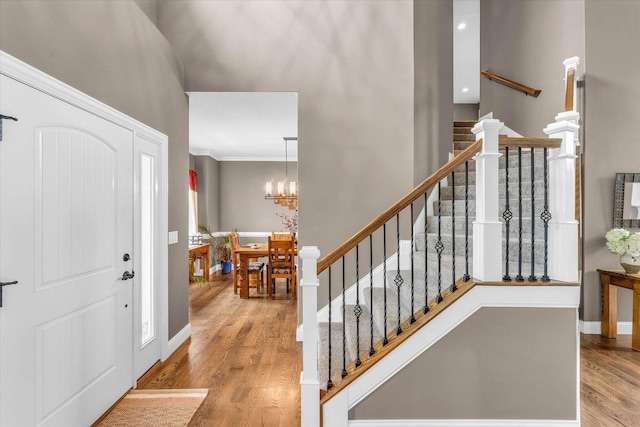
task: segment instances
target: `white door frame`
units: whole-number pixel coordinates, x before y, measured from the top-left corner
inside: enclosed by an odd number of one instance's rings
[[[168,181],[168,140],[167,136],[142,123],[89,96],[0,50],[0,73],[74,106],[132,131],[134,135],[134,141],[140,137],[156,143],[161,146],[162,163],[160,167],[161,176],[158,201],[160,209],[160,233],[156,238],[158,243],[157,262],[161,266],[157,281],[158,297],[158,314],[159,318],[158,333],[161,340],[161,360],[165,360],[170,354],[168,335]],[[135,386],[136,379],[131,372],[131,386]]]

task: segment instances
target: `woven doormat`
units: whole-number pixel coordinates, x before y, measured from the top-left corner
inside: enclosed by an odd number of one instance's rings
[[[165,389],[163,390],[131,390],[115,407],[101,423],[97,427],[186,427],[197,410],[204,400],[208,393],[208,389]]]

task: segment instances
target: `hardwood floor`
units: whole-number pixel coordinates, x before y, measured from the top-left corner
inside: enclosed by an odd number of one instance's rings
[[[640,426],[640,352],[631,350],[631,335],[619,335],[617,339],[604,338],[598,335],[581,335],[581,422],[583,427],[608,426]]]
[[[142,389],[175,388],[209,388],[209,394],[189,426],[223,427],[250,426],[300,426],[299,378],[301,367],[301,344],[295,342],[296,316],[296,303],[284,293],[284,286],[278,287],[276,300],[261,297],[244,300],[233,294],[231,276],[215,273],[211,282],[200,285],[190,284],[190,320],[193,336],[177,350],[167,361],[156,365],[139,381],[138,387]],[[618,426],[640,426],[640,353],[630,350],[631,337],[623,334],[616,339],[603,338],[597,335],[581,335],[581,419],[583,427]]]
[[[302,348],[295,340],[297,320],[296,301],[290,299],[283,286],[277,287],[276,299],[270,299],[266,296],[241,300],[238,295],[233,294],[231,275],[216,273],[211,282],[200,285],[190,284],[190,321],[192,329],[191,339],[185,343],[166,361],[153,367],[138,383],[138,387],[144,389],[173,388],[209,388],[209,394],[191,422],[189,427],[202,426],[300,426],[300,409],[299,384]]]

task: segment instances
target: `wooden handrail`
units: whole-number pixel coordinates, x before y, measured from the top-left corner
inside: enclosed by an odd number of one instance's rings
[[[565,106],[565,111],[572,111],[574,108],[573,102],[574,94],[575,69],[570,69],[567,75],[566,80]]]
[[[459,167],[479,152],[482,146],[482,139],[479,139],[438,170],[416,187],[409,193],[385,211],[346,241],[324,257],[318,263],[318,274],[319,274],[374,232],[420,197],[426,192],[431,190],[436,184],[448,176]]]
[[[562,142],[562,138],[548,138],[526,137],[510,137],[503,135],[499,135],[499,146],[501,149],[506,147],[513,148],[519,148],[517,147],[526,148],[559,148]]]
[[[494,80],[497,82],[513,89],[524,93],[531,96],[536,97],[541,93],[541,89],[536,89],[526,86],[490,72],[487,70],[481,70],[481,74],[486,77],[493,81]]]

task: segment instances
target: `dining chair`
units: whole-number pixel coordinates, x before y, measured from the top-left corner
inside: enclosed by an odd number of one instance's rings
[[[291,233],[287,232],[272,232],[272,237],[271,235],[272,240],[292,240],[293,237]]]
[[[234,294],[237,294],[239,283],[237,272],[240,266],[239,258],[236,254],[236,251],[240,246],[238,233],[231,233],[230,238],[232,257],[234,264],[233,276]],[[254,286],[249,281],[249,288],[255,287],[257,292],[264,286],[262,271],[264,267],[265,263],[256,261],[252,261],[250,260],[248,264],[248,268],[249,280],[253,274],[256,276],[256,285]]]
[[[293,239],[285,240],[275,240],[270,237],[268,239],[268,269],[267,284],[269,291],[269,296],[272,297],[275,292],[276,279],[286,279],[287,293],[291,286],[292,299],[296,299],[296,276],[295,253],[295,243]]]

